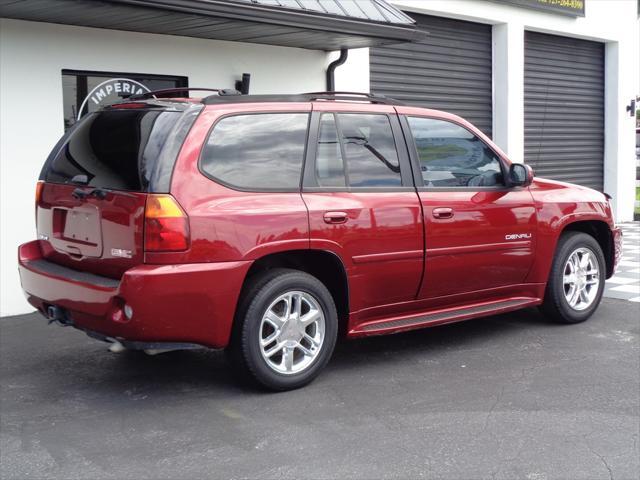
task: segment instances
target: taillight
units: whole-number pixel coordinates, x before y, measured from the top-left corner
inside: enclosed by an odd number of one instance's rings
[[[41,200],[42,193],[44,182],[40,181],[39,180],[36,184],[35,195],[35,211],[36,227],[37,225],[37,212],[38,206]]]
[[[187,216],[178,203],[171,195],[149,194],[146,201],[145,214],[144,246],[146,252],[181,251],[188,249],[189,239],[189,225]]]
[[[37,206],[40,202],[42,193],[44,182],[40,181],[38,181],[36,185],[35,194],[35,202]]]

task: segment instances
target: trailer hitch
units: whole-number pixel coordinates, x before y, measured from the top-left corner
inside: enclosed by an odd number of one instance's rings
[[[46,316],[48,320],[48,324],[56,323],[61,326],[73,326],[73,321],[65,310],[59,307],[53,305],[49,305],[46,309]]]

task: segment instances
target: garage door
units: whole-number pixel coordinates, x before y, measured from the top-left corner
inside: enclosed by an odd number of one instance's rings
[[[604,46],[600,43],[531,32],[525,32],[525,79],[524,83],[525,143],[525,162],[531,165],[539,176],[575,183],[600,190],[603,188],[604,143]]]
[[[410,13],[420,28],[429,33],[422,42],[370,48],[370,84],[371,92],[395,98],[408,104],[448,111],[460,115],[473,123],[490,137],[492,130],[492,47],[491,26],[487,25]]]

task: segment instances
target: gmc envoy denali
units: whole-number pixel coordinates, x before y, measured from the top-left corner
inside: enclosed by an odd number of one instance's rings
[[[560,323],[578,323],[590,317],[601,301],[605,279],[612,276],[621,252],[622,236],[613,219],[608,196],[580,186],[535,177],[529,166],[512,162],[487,136],[463,119],[448,113],[409,106],[375,95],[327,92],[282,96],[243,95],[222,90],[203,98],[166,98],[177,93],[162,91],[130,98],[83,117],[56,145],[43,167],[36,195],[37,239],[19,247],[19,264],[22,286],[30,303],[53,322],[72,326],[120,348],[161,349],[201,346],[229,350],[233,359],[261,385],[276,390],[296,389],[315,378],[331,357],[338,335],[349,337],[388,334],[536,306]]]

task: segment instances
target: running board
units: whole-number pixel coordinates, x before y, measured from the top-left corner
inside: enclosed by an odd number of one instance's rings
[[[457,322],[477,317],[501,313],[540,304],[541,300],[537,298],[521,297],[479,304],[472,306],[458,307],[435,311],[431,313],[406,316],[377,320],[360,325],[348,333],[351,336],[373,335],[393,332]]]

